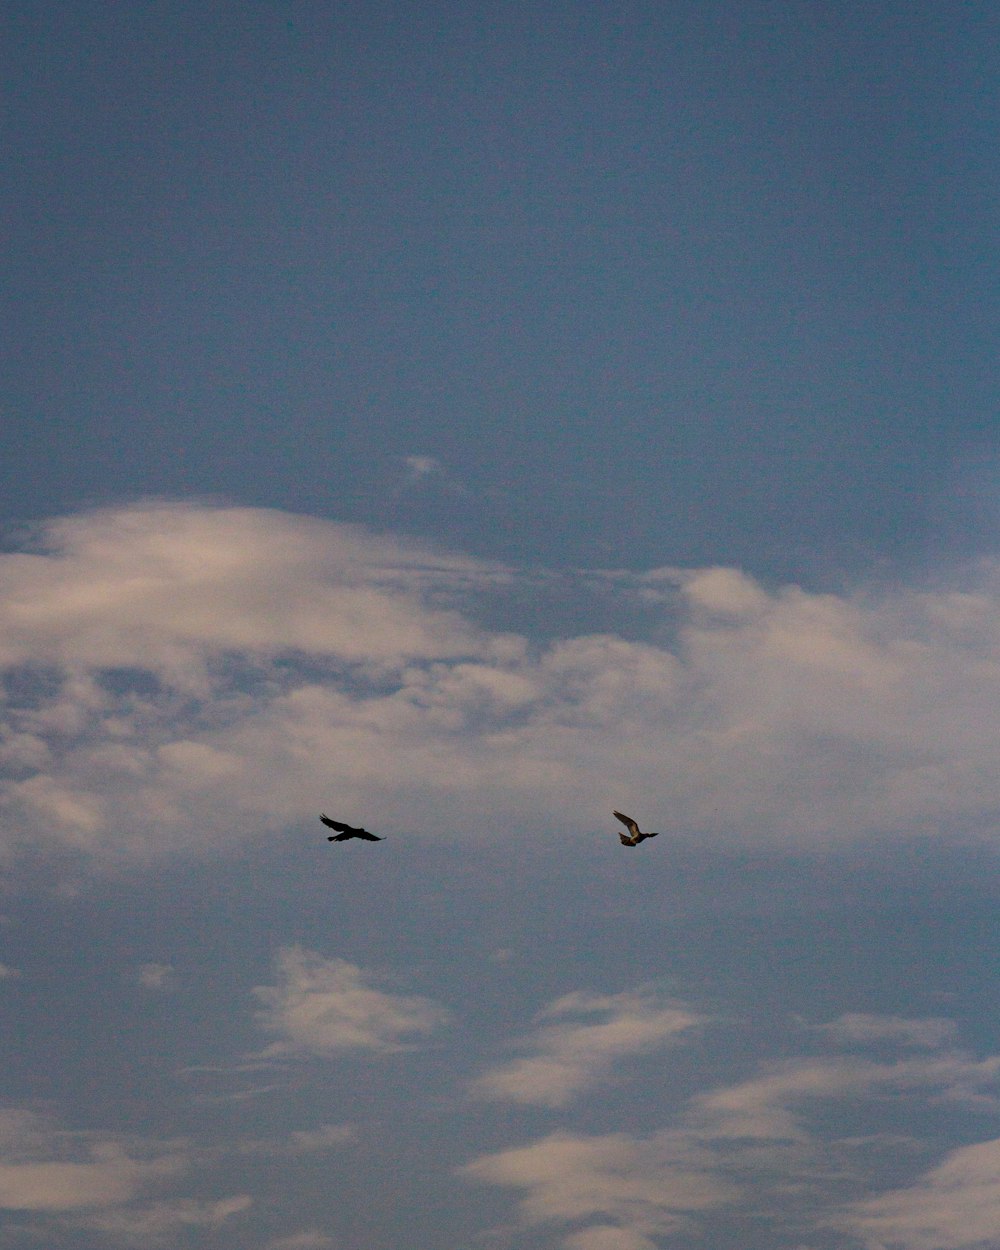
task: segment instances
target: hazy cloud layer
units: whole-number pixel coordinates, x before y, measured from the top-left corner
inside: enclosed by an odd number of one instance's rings
[[[265,510],[152,504],[56,519],[33,535],[28,549],[0,556],[0,663],[6,676],[0,718],[0,797],[6,846],[71,846],[96,857],[147,857],[183,846],[204,847],[310,819],[326,804],[385,828],[482,836],[497,826],[594,831],[612,806],[643,800],[635,816],[655,827],[707,835],[805,840],[879,832],[995,836],[1000,805],[1000,573],[988,563],[967,571],[952,585],[837,596],[787,587],[772,593],[734,569],[660,570],[645,575],[579,574],[577,591],[615,600],[623,633],[584,634],[542,642],[485,628],[476,603],[530,580],[544,616],[545,581],[350,526]],[[645,642],[624,636],[652,611],[656,617]]]

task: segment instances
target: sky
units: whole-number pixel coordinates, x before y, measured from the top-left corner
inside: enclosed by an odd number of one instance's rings
[[[1000,871],[1000,459],[995,388],[998,14],[989,4],[763,2],[507,3],[12,3],[1,15],[5,126],[0,543],[0,1248],[128,1250],[994,1250],[1000,1243],[1000,976],[995,955]],[[319,813],[372,829],[383,842],[329,844]],[[633,849],[619,844],[616,808],[659,836]]]

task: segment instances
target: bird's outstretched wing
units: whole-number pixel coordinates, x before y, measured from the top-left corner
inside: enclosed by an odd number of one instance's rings
[[[639,835],[640,831],[635,821],[631,818],[614,809],[613,815],[628,828],[632,836],[635,837]]]
[[[363,828],[352,827],[342,822],[335,821],[321,813],[320,819],[323,824],[338,831],[336,836],[330,835],[327,840],[339,842],[356,838],[373,841],[379,841],[385,839],[371,833]]]

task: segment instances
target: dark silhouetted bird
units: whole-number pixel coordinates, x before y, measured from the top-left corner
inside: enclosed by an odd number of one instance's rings
[[[325,814],[321,814],[320,819],[323,824],[337,831],[337,835],[329,835],[327,840],[339,842],[355,838],[372,841],[379,841],[384,839],[371,833],[363,828],[355,828],[343,823],[328,818]]]
[[[642,833],[633,819],[616,810],[612,814],[628,828],[631,836],[627,836],[619,832],[620,842],[626,846],[635,846],[646,839],[658,836],[657,832]]]

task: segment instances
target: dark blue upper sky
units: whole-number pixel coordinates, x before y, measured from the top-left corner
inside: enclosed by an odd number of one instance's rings
[[[206,495],[412,529],[480,553],[562,565],[734,561],[766,574],[815,578],[926,558],[934,543],[972,550],[985,541],[975,507],[959,503],[968,465],[992,470],[997,14],[990,4],[873,3],[461,4],[14,4],[3,17],[9,170],[2,190],[14,237],[6,258],[5,517],[15,520],[144,494]],[[407,488],[404,457],[434,457],[441,469]]]

